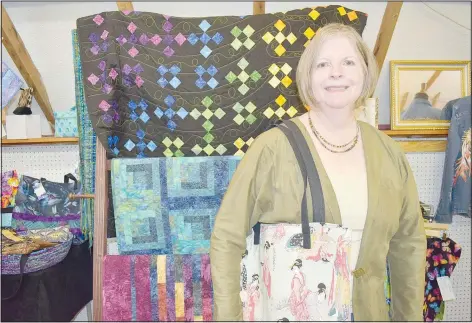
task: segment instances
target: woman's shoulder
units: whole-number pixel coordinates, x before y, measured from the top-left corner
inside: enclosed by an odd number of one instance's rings
[[[383,148],[385,152],[395,155],[396,157],[400,157],[403,153],[403,152],[399,144],[392,138],[380,130],[369,124],[362,121],[358,121],[361,123],[364,134],[369,137],[375,148],[381,149]]]
[[[253,150],[266,151],[272,153],[277,153],[282,150],[286,149],[288,141],[285,135],[279,128],[275,126],[258,135],[251,145],[249,150]]]

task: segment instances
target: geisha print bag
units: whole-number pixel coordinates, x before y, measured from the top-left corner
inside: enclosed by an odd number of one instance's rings
[[[259,224],[254,225],[252,234],[247,238],[247,249],[241,261],[241,290],[240,294],[243,307],[243,321],[351,321],[352,312],[351,297],[351,288],[352,274],[350,270],[349,258],[351,243],[351,230],[336,224],[325,224],[324,200],[319,177],[306,141],[297,126],[292,121],[285,121],[277,126],[288,138],[297,158],[304,182],[304,191],[301,209],[301,224]],[[308,181],[310,185],[314,214],[314,221],[309,224],[306,191]]]

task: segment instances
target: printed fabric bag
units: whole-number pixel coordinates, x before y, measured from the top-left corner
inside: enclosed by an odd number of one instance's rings
[[[49,181],[43,178],[39,179],[23,175],[20,184],[18,192],[15,199],[16,206],[13,210],[12,219],[12,228],[18,231],[32,230],[58,227],[67,225],[74,236],[73,243],[78,245],[84,241],[84,236],[81,229],[81,217],[80,200],[76,199],[70,199],[68,194],[79,194],[80,190],[80,185],[76,178],[71,174],[64,175],[64,183],[60,183]],[[70,179],[74,183],[69,183]]]
[[[278,125],[288,138],[298,160],[304,182],[305,190],[302,201],[301,214],[302,224],[256,224],[251,235],[247,239],[247,249],[241,261],[241,299],[243,306],[243,321],[352,321],[351,290],[352,276],[349,257],[351,244],[351,230],[336,224],[325,224],[324,200],[318,173],[307,144],[297,126],[292,121],[286,121]],[[309,182],[313,205],[314,221],[309,224],[306,191]]]

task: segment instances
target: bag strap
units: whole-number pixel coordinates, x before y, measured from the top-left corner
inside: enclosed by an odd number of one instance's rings
[[[23,280],[24,268],[25,270],[26,263],[30,255],[31,254],[22,254],[20,258],[20,280],[17,289],[9,296],[4,298],[3,296],[1,299],[2,301],[7,300],[9,300],[13,298],[17,295],[21,288]]]
[[[292,121],[289,120],[283,123],[291,130],[301,154],[306,168],[308,177],[308,181],[311,193],[313,210],[313,222],[318,223],[325,223],[325,208],[324,197],[320,179],[319,174],[314,161],[307,142],[302,133],[299,127]]]
[[[311,249],[311,240],[309,223],[308,216],[308,211],[306,194],[307,186],[307,170],[303,159],[301,150],[300,150],[295,137],[292,130],[288,127],[287,127],[285,122],[277,126],[285,134],[289,141],[295,154],[297,161],[298,161],[304,184],[304,188],[303,193],[301,209],[301,220],[303,239],[303,248],[307,249]]]
[[[324,223],[325,219],[325,207],[323,194],[319,175],[307,143],[302,133],[296,124],[289,120],[280,123],[276,126],[285,134],[291,145],[298,162],[304,183],[304,189],[301,210],[301,216],[303,240],[303,248],[307,249],[311,248],[311,240],[306,196],[307,180],[309,184],[312,200],[313,218],[314,222]],[[254,244],[257,245],[260,243],[260,223],[258,223],[253,227],[254,233]]]
[[[75,176],[70,173],[69,173],[65,175],[64,176],[64,183],[69,183],[69,180],[72,180],[74,183],[74,190],[77,190],[78,188],[78,181]]]

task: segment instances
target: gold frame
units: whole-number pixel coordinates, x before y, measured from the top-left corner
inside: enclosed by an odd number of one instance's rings
[[[402,70],[422,70],[461,71],[461,93],[463,97],[471,94],[471,78],[470,61],[460,60],[392,60],[390,63],[390,96],[391,130],[402,130],[412,132],[419,135],[424,134],[442,134],[449,129],[450,122],[445,120],[437,120],[425,122],[424,120],[414,120],[402,121],[400,118],[400,110],[398,106],[400,100],[397,98],[400,81],[398,73]]]

